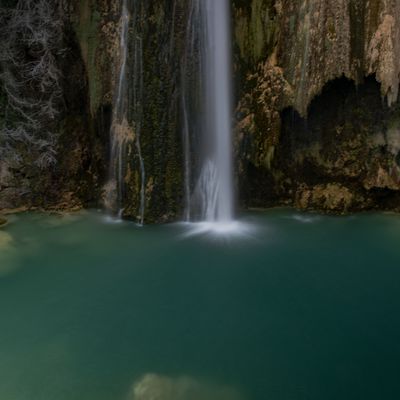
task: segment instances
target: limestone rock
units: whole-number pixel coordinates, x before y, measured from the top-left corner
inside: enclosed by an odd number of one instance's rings
[[[400,70],[400,2],[382,0],[232,0],[234,69],[236,91],[235,118],[235,157],[238,167],[238,184],[241,205],[262,207],[281,204],[341,212],[348,209],[397,209],[400,205],[400,104],[398,98]],[[109,135],[118,66],[120,17],[119,2],[107,0],[67,0],[62,2],[62,47],[55,57],[63,77],[60,84],[63,95],[53,127],[57,137],[55,149],[57,162],[54,167],[41,170],[34,165],[29,153],[23,154],[24,168],[17,168],[0,156],[0,208],[32,207],[65,209],[101,205],[109,161]],[[131,114],[128,119],[129,131],[136,135],[139,128],[146,175],[145,189],[147,222],[167,221],[180,217],[183,205],[182,115],[183,61],[187,47],[188,22],[194,0],[178,0],[171,2],[156,0],[136,0],[134,22],[130,30],[130,94],[142,88],[144,94],[139,100],[130,98]],[[127,218],[137,218],[141,185],[136,144],[128,148],[130,163],[126,166],[124,211]],[[0,130],[6,118],[7,95],[0,83]]]
[[[313,187],[300,187],[296,194],[295,207],[302,209],[314,209],[321,210],[326,212],[343,213],[347,212],[354,208],[355,204],[355,196],[350,189],[339,184],[328,184],[326,185],[317,185]]]
[[[236,133],[241,203],[248,206],[267,206],[281,204],[339,212],[348,209],[392,209],[400,206],[400,104],[398,98],[400,67],[400,3],[380,0],[367,1],[359,0],[269,0],[245,2],[234,0],[236,37],[238,43],[237,62],[242,79],[239,104],[237,112],[239,118]],[[268,35],[257,36],[263,42],[257,44],[257,49],[263,49],[264,55],[249,46],[244,52],[242,44],[249,42],[257,29],[257,19],[267,14],[260,13],[255,18],[254,11],[268,8],[268,18],[262,22]]]

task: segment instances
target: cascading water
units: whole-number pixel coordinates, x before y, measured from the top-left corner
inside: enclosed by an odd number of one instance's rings
[[[126,162],[127,146],[134,138],[133,132],[128,122],[128,99],[127,78],[128,40],[128,33],[130,18],[128,7],[128,0],[123,0],[122,4],[121,15],[120,55],[120,62],[118,83],[114,103],[110,136],[111,147],[110,158],[109,179],[106,190],[106,207],[111,210],[117,213],[119,219],[122,215],[123,211],[124,181],[124,176],[126,168]]]
[[[133,29],[134,33],[133,48],[133,74],[132,107],[132,113],[134,121],[135,131],[135,143],[138,160],[140,176],[140,192],[138,223],[142,226],[144,222],[145,204],[145,187],[146,177],[144,161],[142,154],[141,139],[142,126],[143,108],[142,106],[143,96],[143,42],[141,36],[137,34],[137,30],[138,18],[142,18],[140,14],[135,13],[133,20],[134,20],[134,25]]]
[[[182,92],[185,163],[186,220],[199,221],[227,226],[233,219],[233,202],[231,102],[231,64],[230,31],[230,9],[228,0],[191,0],[187,29],[187,43],[182,72]],[[136,154],[141,183],[138,221],[143,224],[145,200],[145,172],[140,140],[143,112],[143,47],[140,32],[140,8],[134,6],[132,16],[128,8],[129,0],[122,0],[121,9],[121,30],[119,71],[111,125],[111,152],[109,180],[106,201],[108,208],[122,217],[126,198],[130,194],[125,182],[130,162],[127,157],[133,150]],[[128,74],[133,79],[128,92]],[[131,67],[128,71],[128,58],[133,60]]]
[[[188,204],[186,214],[189,218],[194,214],[196,219],[207,223],[228,224],[233,220],[234,207],[233,194],[231,104],[232,91],[231,86],[230,10],[228,0],[192,0],[187,36],[188,46],[185,66],[193,55],[197,56],[198,65],[197,67],[198,81],[194,86],[200,88],[201,94],[199,95],[200,111],[204,116],[201,122],[201,138],[200,142],[201,156],[197,163],[200,172],[192,194],[188,194],[191,189],[191,155],[195,146],[188,144],[194,135],[189,133],[189,123],[187,97],[187,86],[184,82],[184,134],[186,168],[185,177],[185,191]],[[194,33],[192,32],[200,28],[196,41]],[[192,126],[197,126],[192,117],[191,122]]]
[[[128,6],[129,0],[122,0],[121,11],[120,58],[118,81],[114,103],[110,136],[111,146],[109,179],[106,190],[106,206],[121,218],[124,210],[125,178],[129,161],[127,157],[133,144],[136,148],[141,182],[140,186],[140,193],[138,223],[143,224],[144,220],[145,198],[145,170],[141,147],[142,106],[143,88],[143,49],[141,37],[136,34],[136,26],[138,15],[131,17]],[[129,26],[132,19],[135,33],[133,43],[133,66],[132,73],[133,79],[130,96],[128,94],[128,73],[127,69],[128,59],[128,40]],[[128,116],[134,121],[131,126],[128,121]]]
[[[199,100],[201,96],[203,86],[202,81],[202,59],[203,49],[201,45],[204,41],[199,39],[203,31],[200,5],[203,0],[192,0],[189,4],[190,7],[188,15],[186,34],[186,47],[182,65],[181,91],[183,126],[184,168],[184,193],[185,203],[184,220],[187,222],[191,221],[194,207],[192,203],[192,181],[193,167],[192,163],[196,161],[192,154],[192,150],[194,139],[200,137],[202,132],[201,125],[201,118],[197,117],[202,113],[198,106]]]
[[[229,5],[228,0],[206,0],[207,41],[206,64],[206,96],[207,106],[206,110],[207,120],[206,127],[211,137],[212,149],[209,158],[205,162],[200,180],[206,184],[205,196],[206,201],[203,215],[207,221],[228,222],[233,219],[233,192],[231,126],[231,78],[230,19]]]

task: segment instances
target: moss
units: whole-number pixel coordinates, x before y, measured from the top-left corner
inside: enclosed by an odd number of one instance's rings
[[[84,59],[87,70],[89,83],[90,105],[92,116],[100,105],[102,93],[102,78],[98,69],[99,62],[98,58],[99,36],[99,30],[101,19],[101,14],[96,8],[96,2],[93,6],[91,0],[84,0],[79,3],[79,21],[75,27],[80,45],[83,59]]]
[[[353,68],[355,69],[354,73],[357,81],[361,81],[364,74],[363,69],[363,65],[365,46],[365,29],[364,24],[366,13],[366,7],[364,3],[359,0],[355,0],[349,3],[350,23],[351,32],[350,33],[350,47],[351,51],[350,58],[353,64]]]
[[[0,82],[0,131],[3,126],[5,119],[6,114],[7,98],[6,94],[3,89],[3,87],[1,81]],[[0,139],[0,144],[1,142],[1,137]]]
[[[256,63],[261,60],[266,58],[272,53],[277,32],[276,13],[273,1],[267,0],[253,0],[245,4],[237,0],[234,3],[234,30],[236,43],[239,49],[241,59],[248,63]]]
[[[179,97],[180,73],[180,57],[183,53],[187,20],[188,3],[183,0],[163,4],[155,0],[150,1],[136,0],[134,4],[135,10],[128,40],[130,44],[128,62],[130,75],[128,81],[129,122],[139,137],[146,178],[145,185],[145,222],[159,222],[173,219],[180,213],[182,193],[182,156],[180,116],[181,103]],[[131,144],[127,157],[129,165],[125,178],[126,188],[123,201],[125,217],[137,219],[140,211],[141,181],[141,170],[136,143]]]

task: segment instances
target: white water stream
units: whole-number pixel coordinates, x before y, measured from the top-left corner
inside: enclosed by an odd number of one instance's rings
[[[202,174],[200,178],[201,184],[204,188],[205,199],[203,212],[203,216],[206,221],[227,223],[233,220],[233,183],[232,160],[232,128],[231,124],[232,112],[231,101],[232,97],[231,80],[231,69],[232,61],[231,57],[230,12],[228,0],[205,0],[205,14],[207,31],[205,80],[206,84],[206,126],[212,147],[204,161]]]
[[[124,209],[125,183],[125,177],[128,161],[127,162],[128,145],[134,142],[136,148],[141,180],[138,222],[142,225],[144,220],[145,196],[145,176],[144,161],[142,155],[140,138],[141,128],[141,104],[143,92],[143,70],[142,63],[143,51],[141,38],[135,36],[133,76],[133,100],[134,128],[128,123],[128,73],[127,69],[128,57],[128,36],[131,17],[128,6],[128,0],[122,0],[121,16],[120,51],[119,58],[120,64],[119,68],[118,81],[114,103],[110,136],[111,147],[110,162],[109,179],[106,190],[106,204],[107,208],[117,213],[119,219],[122,217]]]
[[[188,47],[186,59],[189,66],[193,55],[197,55],[197,86],[192,91],[199,87],[202,93],[198,96],[201,104],[201,112],[203,116],[200,122],[189,121],[187,98],[188,85],[184,85],[183,100],[185,167],[186,219],[191,220],[194,213],[194,220],[210,224],[229,224],[233,222],[234,214],[234,201],[232,155],[232,130],[231,121],[232,117],[231,58],[230,8],[228,0],[193,0],[189,20],[187,32]],[[193,150],[200,153],[197,167],[199,171],[197,181],[191,194],[191,184],[193,169],[191,159]],[[201,138],[192,146],[188,144],[194,138],[189,132],[191,126],[195,134],[199,134],[194,125],[201,125],[200,133]],[[197,42],[194,34],[195,30],[200,30],[197,34]]]

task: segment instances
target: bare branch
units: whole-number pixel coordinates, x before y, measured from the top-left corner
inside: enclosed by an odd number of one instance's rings
[[[45,168],[56,163],[56,153],[57,133],[55,132],[56,120],[61,108],[63,92],[60,83],[61,71],[58,65],[56,56],[62,48],[63,32],[63,21],[62,8],[59,3],[62,0],[19,0],[15,8],[0,7],[0,82],[7,97],[8,113],[9,117],[0,128],[0,156],[15,166],[24,159],[23,154],[28,153],[32,156],[36,155],[36,161],[32,161],[40,168]]]

